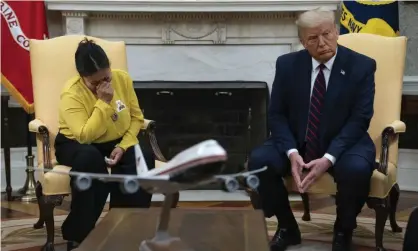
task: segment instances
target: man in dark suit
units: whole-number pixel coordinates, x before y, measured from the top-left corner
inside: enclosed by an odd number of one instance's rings
[[[373,106],[375,89],[374,76],[376,68],[376,61],[337,44],[338,33],[333,12],[319,9],[302,13],[297,22],[300,40],[305,50],[282,55],[277,59],[275,76],[272,89],[268,115],[268,120],[271,137],[262,145],[252,151],[248,164],[249,170],[255,170],[268,165],[268,170],[259,174],[260,184],[258,191],[265,217],[276,216],[280,224],[270,244],[272,251],[284,250],[290,245],[295,245],[301,243],[301,234],[289,204],[288,193],[281,178],[291,173],[301,193],[306,191],[325,172],[332,174],[336,182],[338,191],[336,196],[337,216],[334,228],[333,251],[351,250],[352,232],[356,227],[356,218],[364,205],[368,196],[371,177],[374,169],[375,155],[375,147],[367,131],[373,114]]]
[[[410,215],[405,232],[403,247],[402,251],[416,251],[418,246],[418,238],[417,240],[418,232],[418,207],[416,207],[412,212]]]

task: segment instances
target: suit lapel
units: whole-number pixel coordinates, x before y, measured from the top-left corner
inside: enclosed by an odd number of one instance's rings
[[[308,52],[304,51],[299,62],[296,66],[297,72],[296,70],[297,77],[296,77],[298,85],[295,93],[298,93],[299,97],[296,99],[300,102],[298,104],[301,123],[299,123],[299,134],[301,137],[299,140],[300,146],[302,146],[304,140],[307,127],[308,114],[309,110],[310,102],[311,82],[312,68],[312,59]]]
[[[344,67],[346,58],[346,52],[344,47],[338,45],[338,52],[331,70],[331,73],[325,97],[325,101],[323,109],[324,109],[324,113],[322,116],[322,120],[321,124],[325,125],[325,126],[321,126],[321,136],[326,130],[326,126],[328,124],[329,116],[330,116],[335,103],[339,96],[342,92],[344,90],[345,80],[346,79]]]

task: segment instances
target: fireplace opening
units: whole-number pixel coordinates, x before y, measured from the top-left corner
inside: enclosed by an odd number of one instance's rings
[[[143,81],[134,81],[134,85],[140,105],[146,118],[156,121],[157,125],[156,132],[157,139],[162,152],[166,158],[170,159],[183,150],[201,141],[209,139],[215,139],[225,148],[228,154],[228,160],[223,173],[233,173],[242,171],[249,151],[257,145],[261,144],[267,138],[267,108],[269,96],[268,85],[264,82],[235,81],[217,82]],[[220,186],[210,185],[196,189],[216,189]]]

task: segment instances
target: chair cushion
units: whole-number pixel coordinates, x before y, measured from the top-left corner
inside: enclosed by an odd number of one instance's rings
[[[41,174],[39,181],[42,185],[43,195],[65,195],[71,193],[70,180],[70,176],[66,174],[62,174],[62,172],[69,173],[72,168],[67,166],[61,165],[55,165],[52,170],[60,173],[50,171],[45,173],[43,176]],[[161,167],[166,163],[159,161],[155,160],[155,167],[157,168]],[[39,168],[43,168],[41,165]]]
[[[372,176],[369,197],[378,198],[385,198],[388,194],[390,190],[396,182],[397,178],[397,168],[393,163],[389,163],[387,175],[382,174],[375,169]],[[308,193],[314,193],[335,195],[337,190],[336,185],[333,178],[330,174],[326,173],[309,189]],[[296,186],[291,176],[286,178],[286,185],[288,189],[293,191],[297,191]]]
[[[42,186],[42,191],[44,195],[58,195],[69,194],[71,193],[70,182],[70,176],[66,174],[62,174],[62,172],[69,173],[71,169],[72,168],[67,166],[61,165],[57,165],[53,167],[53,171],[46,172],[43,176],[43,178],[39,180],[41,182]],[[52,172],[56,171],[61,173]]]

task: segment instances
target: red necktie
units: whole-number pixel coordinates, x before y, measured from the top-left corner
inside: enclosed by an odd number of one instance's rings
[[[320,157],[320,142],[319,144],[320,123],[323,105],[324,103],[326,91],[326,85],[325,78],[323,70],[326,66],[322,64],[318,67],[320,69],[315,81],[312,92],[310,103],[306,136],[305,162],[309,162]]]

